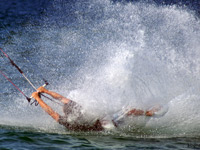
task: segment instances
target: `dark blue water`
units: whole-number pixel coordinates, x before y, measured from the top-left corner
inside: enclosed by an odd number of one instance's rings
[[[124,125],[115,130],[99,132],[72,132],[59,125],[38,106],[30,105],[26,100],[4,77],[0,75],[0,149],[200,149],[200,130],[199,126],[200,120],[200,96],[199,91],[200,59],[200,28],[199,11],[200,1],[127,1],[116,0],[112,1],[106,0],[68,1],[60,0],[50,1],[46,0],[28,1],[0,0],[0,46],[21,68],[30,80],[38,87],[44,84],[42,78],[46,78],[50,84],[47,88],[62,94],[81,104],[89,114],[88,118],[93,117],[98,118],[115,113],[125,107],[136,107],[142,109],[147,109],[157,104],[169,107],[165,115],[159,115],[151,118],[143,117],[135,117],[127,119]],[[0,54],[0,68],[25,94],[30,95],[34,91],[17,70],[11,66],[8,60]],[[45,101],[57,111],[62,114],[62,107],[45,99]]]

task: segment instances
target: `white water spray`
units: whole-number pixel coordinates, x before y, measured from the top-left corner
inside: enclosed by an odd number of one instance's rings
[[[37,52],[39,63],[48,74],[46,74],[55,87],[54,90],[76,101],[82,105],[90,112],[99,117],[116,112],[125,106],[143,109],[147,109],[157,104],[169,106],[168,112],[164,116],[157,118],[149,118],[144,121],[144,118],[137,118],[128,124],[134,128],[136,124],[142,124],[141,128],[146,133],[151,132],[159,134],[166,134],[168,133],[192,135],[198,131],[199,113],[200,95],[198,91],[199,87],[200,63],[200,21],[191,11],[173,6],[157,6],[152,4],[138,3],[112,3],[107,0],[97,0],[93,1],[70,3],[62,1],[55,1],[53,6],[46,12],[46,16],[43,21],[43,26],[39,28],[31,27],[28,30],[38,34],[40,40],[30,41],[40,46]],[[31,35],[28,33],[24,33],[23,39]]]

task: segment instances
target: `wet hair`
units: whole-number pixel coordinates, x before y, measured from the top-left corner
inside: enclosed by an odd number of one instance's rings
[[[72,114],[76,114],[77,115],[81,113],[81,106],[77,104],[77,103],[73,101],[69,101],[68,103],[64,104],[63,109],[63,111],[67,117],[70,113],[70,116]]]

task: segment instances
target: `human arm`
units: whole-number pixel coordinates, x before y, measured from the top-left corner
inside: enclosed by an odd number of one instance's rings
[[[43,110],[45,110],[45,112],[46,112],[54,119],[58,122],[60,117],[60,115],[56,112],[49,106],[39,97],[38,92],[34,92],[33,94],[32,92],[32,97],[36,99],[34,100],[37,100],[38,104],[39,103]]]
[[[43,87],[40,87],[36,90],[41,93],[45,93],[58,100],[59,100],[64,103],[67,103],[71,100],[69,99],[68,99],[61,95],[55,92],[51,91],[48,90]]]

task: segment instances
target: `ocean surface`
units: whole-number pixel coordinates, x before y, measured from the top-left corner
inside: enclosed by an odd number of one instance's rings
[[[43,85],[45,78],[49,83],[47,89],[55,91],[81,104],[88,115],[86,121],[96,118],[101,118],[112,115],[126,108],[135,108],[147,110],[154,106],[161,105],[164,110],[151,117],[129,117],[125,118],[119,128],[100,132],[72,132],[57,123],[38,106],[27,102],[26,98],[0,74],[0,149],[4,150],[49,149],[155,149],[162,149],[166,150],[177,149],[183,150],[194,149],[200,149],[200,39],[200,0],[175,1],[159,0],[138,1],[112,0],[36,0],[32,1],[24,0],[0,0],[0,47],[9,55],[36,87]],[[34,90],[17,70],[1,52],[0,54],[0,70],[14,82],[28,97]],[[44,98],[44,101],[62,115],[62,107],[58,104]]]

